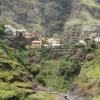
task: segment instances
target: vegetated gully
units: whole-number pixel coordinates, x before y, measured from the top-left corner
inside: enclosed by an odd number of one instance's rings
[[[66,93],[62,93],[58,92],[46,87],[41,86],[37,86],[37,91],[40,92],[38,91],[43,92],[45,92],[51,94],[53,94],[57,96],[57,100],[87,100],[87,98],[81,97],[76,96],[73,91],[69,91]],[[81,70],[81,66],[80,68],[76,68],[76,71],[75,69],[73,73],[77,75],[79,75],[79,74]]]

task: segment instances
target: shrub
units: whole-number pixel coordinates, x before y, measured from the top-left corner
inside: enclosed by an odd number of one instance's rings
[[[0,38],[3,34],[4,36],[5,30],[5,29],[3,25],[0,25]]]
[[[44,86],[46,85],[46,83],[43,77],[39,76],[35,79],[38,81],[38,82]]]
[[[88,53],[93,52],[94,49],[90,47],[86,47],[86,52]]]
[[[32,65],[32,67],[30,71],[33,76],[34,76],[35,78],[36,74],[37,76],[40,70],[40,66],[38,65],[34,65],[36,64]]]
[[[65,75],[66,69],[65,67],[60,67],[58,71],[58,75],[63,76]]]
[[[92,54],[87,54],[86,59],[88,61],[93,60],[94,59],[94,55]]]
[[[96,43],[94,42],[96,41],[91,41],[91,48],[92,48],[96,49],[97,47]]]

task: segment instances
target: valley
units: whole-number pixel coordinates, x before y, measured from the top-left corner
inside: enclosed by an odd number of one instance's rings
[[[0,100],[100,100],[100,4],[99,0],[0,0]]]

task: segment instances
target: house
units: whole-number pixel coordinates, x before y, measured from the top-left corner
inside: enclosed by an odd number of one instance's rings
[[[9,25],[4,25],[6,33],[7,32],[11,32],[15,37],[15,35],[19,35],[21,33],[24,35],[28,33],[28,31],[24,29],[16,29],[13,27]]]
[[[33,37],[40,37],[41,35],[41,33],[37,32],[33,32],[31,33]]]
[[[41,33],[37,32],[31,32],[33,33],[29,33],[25,34],[25,38],[26,38],[28,42],[29,40],[27,47],[25,48],[41,48],[43,43],[41,36]]]
[[[60,39],[48,38],[47,40],[49,43],[50,44],[60,44]]]
[[[79,43],[80,35],[80,33],[74,30],[74,31],[70,33],[71,32],[68,33],[67,38],[68,42],[72,44],[74,44]]]
[[[91,33],[89,37],[91,39],[92,39],[96,38],[97,34],[98,33]]]
[[[52,48],[60,47],[62,45],[60,44],[53,43],[52,46]]]
[[[16,35],[20,35],[24,36],[29,32],[27,30],[23,29],[16,29]]]
[[[48,37],[44,43],[43,41],[43,46],[46,47],[54,47],[52,48],[56,47],[60,47],[61,46],[61,42],[60,39],[49,38]]]
[[[81,30],[79,26],[80,26],[80,24],[76,24],[74,25],[69,27],[70,29],[70,31],[68,31],[66,37],[67,35],[67,42],[71,44],[74,44],[79,43],[80,36]]]
[[[37,32],[31,32],[33,33],[29,33],[25,34],[25,38],[28,39],[36,38],[40,39],[41,37],[41,33]]]
[[[13,28],[9,25],[4,25],[5,29],[7,30],[11,30]]]
[[[72,42],[70,43],[74,43],[72,44],[77,43],[79,42],[79,37],[75,36],[74,37],[73,36],[71,40]]]
[[[95,33],[97,32],[93,33],[88,37],[92,40],[95,40],[95,42],[100,42],[100,33]]]
[[[100,37],[96,37],[95,40],[95,42],[100,43]]]
[[[14,35],[16,35],[16,31],[18,31],[13,27],[9,25],[4,25],[5,29],[5,32],[10,32]]]
[[[42,41],[32,41],[32,47],[35,48],[41,48],[42,46]]]
[[[27,30],[23,29],[17,29],[17,32],[27,34],[29,32]]]
[[[86,45],[86,41],[82,40],[79,40],[79,44],[81,44]]]
[[[42,46],[42,41],[40,40],[36,40],[38,41],[32,41],[32,43],[31,44],[26,46],[26,48],[41,48]]]

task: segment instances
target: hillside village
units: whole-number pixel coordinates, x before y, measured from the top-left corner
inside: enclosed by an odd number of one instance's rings
[[[0,100],[100,100],[100,0],[0,0]]]
[[[3,25],[0,30],[1,34],[0,40],[1,38],[0,45],[0,68],[1,66],[0,74],[0,80],[1,84],[0,89],[0,99],[3,98],[19,98],[23,96],[26,98],[32,98],[37,98],[36,100],[38,100],[39,96],[35,97],[37,95],[41,95],[44,97],[40,100],[67,100],[65,99],[71,100],[71,95],[74,99],[75,97],[71,94],[73,93],[80,94],[82,93],[87,95],[90,93],[90,96],[86,96],[82,95],[77,98],[85,98],[85,99],[82,100],[90,100],[86,98],[92,98],[93,93],[95,92],[95,96],[96,97],[99,93],[99,89],[95,91],[94,88],[100,88],[99,87],[99,85],[94,85],[94,81],[90,83],[89,84],[90,81],[85,82],[90,76],[91,74],[91,80],[95,80],[96,77],[99,78],[99,68],[98,63],[100,63],[99,61],[100,41],[100,35],[99,30],[88,31],[88,35],[83,32],[82,32],[78,37],[76,32],[73,32],[73,35],[68,39],[70,44],[69,43],[68,48],[66,44],[67,40],[66,41],[62,38],[54,36],[48,37],[42,35],[42,33],[38,32],[28,32],[26,29],[22,28],[17,29],[13,27],[10,25]],[[89,69],[89,71],[93,71],[97,70],[97,73],[91,73],[87,72],[87,75],[81,72],[85,72],[85,69]],[[80,88],[77,93],[76,87],[74,82],[76,82]],[[12,86],[6,88],[10,90],[8,91],[5,87],[5,85]],[[91,69],[91,64],[96,67]],[[93,62],[94,60],[97,64],[95,66]],[[47,98],[50,98],[48,99],[44,99],[45,94]],[[98,79],[95,84],[99,83]],[[86,75],[86,79],[84,79],[84,75]],[[67,93],[67,91],[69,91],[72,93]],[[75,91],[72,91],[73,87]],[[27,97],[26,94],[30,94]],[[70,88],[70,86],[75,86]],[[50,96],[48,97],[47,96],[48,94]],[[88,73],[90,74],[88,77]],[[93,92],[92,94],[91,92],[92,90]],[[11,90],[12,92],[9,93]],[[88,64],[89,68],[87,66]],[[93,87],[90,86],[93,85]],[[4,92],[1,91],[3,90]],[[22,92],[24,91],[25,93]],[[85,86],[85,90],[84,89]]]
[[[16,29],[13,27],[9,25],[3,25],[5,26],[5,30],[6,32],[10,32],[12,33],[12,37],[21,36],[22,36],[26,39],[27,43],[26,48],[42,48],[40,47],[50,48],[50,47],[54,48],[59,47],[57,48],[64,46],[65,44],[60,38],[56,38],[52,37],[51,38],[47,37],[43,37],[41,33],[39,32],[29,32],[25,29]],[[74,32],[71,36],[68,36],[69,43],[76,44],[78,43],[86,45],[85,39],[88,38],[95,41],[95,42],[100,43],[100,29],[94,29],[96,30],[88,31],[89,34],[85,34],[88,32],[84,33],[86,32],[79,33],[81,34],[79,36],[78,34]]]
[[[51,47],[59,47],[63,44],[61,44],[61,40],[59,38],[57,39],[51,38],[47,38],[43,37],[41,33],[37,32],[30,32],[30,34],[27,30],[23,29],[16,29],[13,27],[9,25],[4,25],[5,27],[5,31],[7,32],[11,32],[12,33],[12,37],[20,36],[22,33],[22,36],[26,39],[27,43],[26,48],[41,48],[43,46],[48,48]]]

